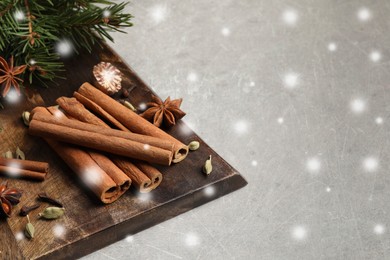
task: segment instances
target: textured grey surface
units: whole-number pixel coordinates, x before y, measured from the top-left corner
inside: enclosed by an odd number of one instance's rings
[[[134,0],[127,10],[135,15],[135,27],[129,29],[127,35],[115,35],[116,43],[112,45],[119,53],[161,97],[184,97],[183,108],[188,114],[185,119],[211,146],[244,175],[250,184],[245,188],[139,233],[90,255],[84,259],[329,259],[385,259],[390,257],[390,242],[387,228],[390,224],[387,215],[390,209],[389,140],[389,85],[390,3],[384,0],[379,1],[247,0],[182,0],[168,1]]]

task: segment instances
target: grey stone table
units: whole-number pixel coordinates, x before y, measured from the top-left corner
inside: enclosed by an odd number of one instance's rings
[[[137,234],[129,235],[126,239],[85,257],[87,259],[390,259],[390,221],[387,215],[390,210],[390,176],[389,172],[390,80],[390,2],[384,0],[372,1],[322,0],[272,0],[174,0],[168,1],[134,0],[126,9],[135,15],[135,27],[127,29],[128,35],[115,34],[116,43],[112,45],[120,54],[160,96],[184,97],[183,108],[188,114],[185,119],[211,146],[244,175],[250,184],[240,190]]]

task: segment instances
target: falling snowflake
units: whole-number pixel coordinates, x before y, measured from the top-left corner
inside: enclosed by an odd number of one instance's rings
[[[289,73],[285,75],[284,80],[284,84],[286,88],[292,89],[296,87],[298,85],[299,81],[299,75],[296,73]]]
[[[359,9],[357,15],[359,20],[365,22],[363,21],[367,21],[371,19],[371,12],[368,8],[364,7],[363,7]]]
[[[379,165],[378,159],[374,157],[368,157],[363,160],[363,168],[368,172],[372,172],[376,171]]]
[[[282,17],[283,20],[286,24],[291,26],[296,24],[296,23],[298,19],[298,14],[295,10],[291,9],[284,11]]]
[[[337,50],[337,45],[336,44],[332,42],[333,43],[329,43],[328,48],[329,51],[333,52]]]
[[[351,109],[354,113],[359,114],[363,112],[366,108],[366,102],[359,98],[357,99],[355,99],[351,101],[350,106]]]
[[[374,226],[374,233],[378,235],[381,235],[385,233],[385,228],[382,224],[378,224]]]
[[[213,196],[214,194],[215,196],[216,190],[214,186],[209,186],[204,189],[204,194],[209,197]]]
[[[133,242],[134,240],[134,239],[133,235],[128,235],[127,237],[126,235],[125,241],[129,243]]]
[[[187,81],[192,82],[196,82],[198,79],[198,75],[194,72],[190,72],[187,76]]]
[[[381,117],[377,117],[375,120],[376,124],[380,125],[383,124],[383,118]]]
[[[167,18],[169,11],[167,6],[159,4],[160,5],[156,5],[149,9],[149,15],[152,19],[155,24],[158,24],[162,22]]]
[[[23,14],[25,13],[19,10],[16,10],[14,13],[14,19],[19,22],[22,21],[24,21],[26,18],[25,14]]]
[[[369,56],[371,60],[371,61],[375,62],[379,62],[381,60],[381,56],[382,57],[380,52],[378,51],[372,51]]]
[[[225,27],[223,28],[222,28],[221,32],[223,36],[227,37],[228,36],[229,36],[231,32],[229,28]]]
[[[56,224],[53,228],[53,233],[55,237],[60,238],[64,236],[66,232],[66,230],[64,226],[60,224]]]
[[[185,242],[188,247],[192,247],[196,246],[200,244],[200,240],[198,236],[196,234],[192,233],[189,233],[186,235]]]
[[[319,171],[321,167],[321,163],[319,159],[315,157],[313,158],[309,158],[306,163],[306,167],[308,171],[314,173]]]
[[[61,55],[61,57],[68,57],[72,55],[73,51],[73,44],[68,40],[62,40],[58,42],[57,42],[55,46],[55,49],[57,53]]]
[[[247,132],[248,130],[248,125],[246,121],[241,121],[243,120],[236,122],[234,126],[235,131],[239,134],[243,134]]]
[[[292,238],[298,241],[302,241],[306,239],[307,237],[307,233],[308,233],[307,229],[303,226],[302,226],[299,225],[292,228],[291,233]]]

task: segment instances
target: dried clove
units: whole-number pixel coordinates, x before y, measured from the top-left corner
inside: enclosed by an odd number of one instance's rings
[[[26,216],[32,211],[38,208],[39,208],[40,204],[34,204],[30,206],[24,205],[21,209],[19,215],[22,216]]]
[[[42,201],[47,202],[55,206],[57,206],[61,208],[63,208],[63,204],[57,200],[48,196],[47,194],[43,192],[38,194],[38,198]]]

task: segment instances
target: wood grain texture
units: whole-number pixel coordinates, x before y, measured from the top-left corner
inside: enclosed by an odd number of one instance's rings
[[[6,109],[0,111],[0,127],[4,130],[0,131],[0,154],[10,149],[14,151],[18,145],[30,160],[46,161],[50,163],[50,170],[46,180],[42,183],[36,183],[26,180],[10,180],[8,185],[25,190],[20,204],[14,208],[12,218],[0,221],[0,258],[19,259],[59,259],[79,257],[90,253],[118,240],[166,220],[242,187],[246,185],[246,180],[181,121],[167,132],[186,144],[196,139],[202,145],[198,151],[191,152],[185,160],[169,167],[156,166],[164,175],[164,180],[156,190],[152,191],[149,200],[144,200],[141,196],[129,191],[113,204],[103,205],[84,187],[77,180],[74,174],[68,167],[50,148],[42,139],[28,135],[20,116],[24,110],[29,110],[38,105],[55,105],[55,100],[61,96],[71,97],[74,91],[85,81],[92,82],[92,67],[100,61],[109,61],[124,73],[123,87],[130,89],[130,102],[137,107],[142,103],[150,101],[153,92],[108,46],[102,48],[97,47],[91,54],[84,54],[76,58],[65,61],[67,69],[66,76],[67,80],[58,80],[59,86],[46,89],[40,89],[39,93],[31,94],[16,104],[5,103]],[[36,200],[36,195],[43,191],[59,199],[67,210],[65,216],[55,221],[45,221],[38,219],[38,215],[48,204],[43,203],[40,208],[30,213],[30,218],[36,229],[36,236],[35,240],[20,239],[20,232],[23,232],[27,219],[17,215],[23,205],[32,205]],[[213,157],[213,173],[208,177],[202,174],[201,169],[204,162],[211,153]],[[213,184],[217,192],[212,196],[204,196],[203,188]],[[1,177],[0,181],[6,179]]]

